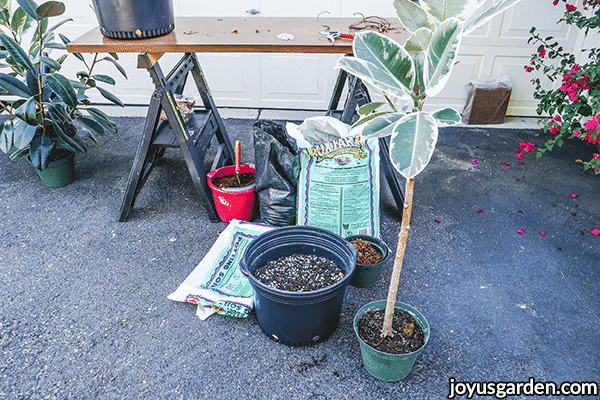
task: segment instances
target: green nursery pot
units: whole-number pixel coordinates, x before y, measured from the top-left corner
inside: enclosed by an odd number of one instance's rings
[[[73,182],[75,177],[74,166],[74,152],[70,152],[68,156],[56,161],[50,162],[44,170],[40,170],[34,167],[44,185],[51,188],[57,188],[65,186]]]
[[[394,306],[412,315],[422,327],[425,336],[423,345],[417,350],[411,353],[401,354],[391,354],[379,351],[370,346],[361,339],[358,332],[358,322],[362,315],[374,309],[384,309],[386,305],[386,300],[381,300],[369,303],[361,308],[357,313],[354,319],[354,330],[360,344],[363,363],[368,373],[379,380],[391,382],[398,381],[406,377],[411,371],[415,361],[418,356],[427,343],[430,335],[430,328],[428,322],[420,312],[414,308],[406,304],[397,301]]]
[[[355,272],[350,282],[350,285],[357,288],[367,288],[373,286],[378,281],[383,267],[389,255],[389,248],[382,240],[376,237],[368,235],[354,235],[346,237],[346,241],[350,242],[351,240],[361,239],[370,244],[377,249],[382,256],[382,258],[379,262],[372,264],[361,264],[357,262]]]

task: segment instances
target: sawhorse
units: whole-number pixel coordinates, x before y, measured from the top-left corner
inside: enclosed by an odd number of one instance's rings
[[[371,102],[371,100],[368,90],[361,80],[343,70],[340,70],[328,108],[326,115],[335,117],[347,124],[352,124],[355,120],[357,116],[357,108]],[[400,215],[403,211],[404,196],[397,179],[396,172],[393,167],[390,159],[388,143],[385,138],[379,138],[380,152],[380,165]],[[337,110],[346,83],[348,83],[347,95],[343,110]]]
[[[179,147],[182,151],[193,183],[211,222],[220,221],[213,202],[211,191],[206,181],[207,171],[204,167],[204,158],[212,138],[216,137],[219,146],[211,170],[233,163],[233,149],[201,69],[195,53],[186,53],[168,75],[164,75],[158,63],[159,55],[144,53],[138,56],[138,68],[147,68],[155,86],[149,106],[141,141],[136,154],[128,182],[120,213],[120,221],[126,221],[136,199],[151,172],[160,160],[168,147]],[[181,94],[189,73],[191,73],[205,108],[196,111],[188,122],[184,123],[175,101],[174,94]],[[167,121],[160,121],[161,109],[166,113]]]

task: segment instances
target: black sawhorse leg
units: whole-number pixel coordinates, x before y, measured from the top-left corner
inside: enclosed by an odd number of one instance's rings
[[[335,117],[348,124],[352,124],[357,118],[357,108],[370,102],[371,100],[367,89],[360,79],[348,74],[346,71],[340,70],[328,108],[326,115]],[[398,182],[396,172],[393,167],[389,155],[388,143],[385,138],[379,138],[380,152],[380,165],[398,209],[401,215],[403,210],[404,196],[401,187]],[[348,83],[348,93],[343,110],[337,110],[345,84]]]
[[[120,221],[126,221],[136,198],[154,167],[159,162],[167,147],[177,147],[181,149],[193,182],[211,222],[220,221],[214,205],[211,191],[206,182],[207,171],[204,166],[204,159],[212,137],[216,137],[219,146],[210,170],[233,164],[233,149],[197,59],[194,53],[187,53],[165,78],[157,61],[160,56],[145,53],[138,56],[138,68],[147,68],[156,88],[151,99],[140,144],[137,151],[129,178],[126,191],[121,208]],[[175,102],[174,93],[181,93],[189,73],[191,73],[202,100],[204,109],[195,112],[193,117],[185,124]],[[167,121],[160,121],[161,109],[166,113]]]

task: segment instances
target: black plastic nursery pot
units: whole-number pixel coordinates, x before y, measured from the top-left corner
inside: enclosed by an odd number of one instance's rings
[[[306,226],[289,226],[272,230],[261,235],[247,247],[240,262],[240,268],[243,274],[247,276],[254,290],[255,312],[261,329],[274,340],[290,346],[305,346],[324,340],[336,331],[338,325],[345,291],[355,270],[357,252],[355,247],[338,235],[323,229]],[[255,271],[266,263],[287,255],[304,254],[322,256],[330,259],[342,269],[345,277],[328,288],[307,292],[290,292],[272,288],[257,280],[254,276]]]
[[[115,39],[139,39],[155,37],[167,34],[173,30],[175,26],[174,21],[173,0],[93,0],[95,12],[98,20],[100,32],[107,37]]]
[[[357,262],[355,272],[350,282],[350,285],[357,288],[367,288],[373,286],[378,281],[383,267],[389,255],[389,249],[385,242],[380,239],[370,235],[354,235],[346,237],[346,241],[350,242],[357,239],[361,239],[377,249],[382,256],[382,258],[379,262],[371,264],[362,264]]]

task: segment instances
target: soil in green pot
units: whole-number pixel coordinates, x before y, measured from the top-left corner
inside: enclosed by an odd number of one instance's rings
[[[255,173],[251,172],[245,172],[239,174],[239,181],[236,174],[213,178],[212,181],[215,186],[219,188],[234,188],[243,187],[251,185],[255,183]]]
[[[361,239],[356,239],[349,242],[356,247],[358,254],[357,259],[357,263],[365,265],[374,264],[382,260],[382,254],[373,246],[369,243]]]
[[[380,309],[372,310],[362,315],[358,322],[358,332],[361,339],[370,346],[382,352],[393,354],[404,354],[414,352],[424,345],[425,336],[422,328],[416,319],[410,314],[396,307],[392,322],[392,328],[395,333],[393,337],[382,338],[381,335],[385,313],[385,309]]]
[[[258,268],[254,274],[255,278],[264,284],[275,289],[293,292],[309,292],[325,288],[333,285],[344,278],[344,273],[341,268],[328,258],[321,256],[301,254],[294,254],[281,257],[269,262]]]

